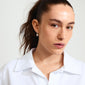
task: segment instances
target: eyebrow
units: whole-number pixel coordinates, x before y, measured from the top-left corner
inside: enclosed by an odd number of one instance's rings
[[[63,23],[59,20],[55,19],[49,19],[50,21],[54,21],[59,23],[61,24]],[[73,21],[71,22],[67,23],[69,24],[75,24],[75,22]]]

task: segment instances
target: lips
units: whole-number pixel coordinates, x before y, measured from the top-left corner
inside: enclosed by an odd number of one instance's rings
[[[53,45],[59,49],[63,48],[65,45],[66,44],[60,43],[56,43]]]

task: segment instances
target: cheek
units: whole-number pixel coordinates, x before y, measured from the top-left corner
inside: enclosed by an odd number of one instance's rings
[[[47,29],[43,30],[43,37],[49,39],[53,39],[54,37],[54,31],[50,30],[50,28],[45,28]]]
[[[52,41],[55,35],[54,36],[54,31],[50,30],[50,28],[49,27],[46,27],[42,28],[42,29],[40,33],[40,37],[43,41],[48,42]]]

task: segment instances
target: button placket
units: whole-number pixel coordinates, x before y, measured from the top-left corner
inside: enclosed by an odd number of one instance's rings
[[[54,80],[54,72],[52,72],[51,74],[50,72],[49,78],[48,85],[55,85],[53,84]]]

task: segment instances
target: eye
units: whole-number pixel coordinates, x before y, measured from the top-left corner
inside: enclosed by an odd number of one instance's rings
[[[73,28],[74,27],[70,26],[65,27],[70,30],[73,29]]]
[[[58,28],[58,25],[56,24],[51,24],[52,27]]]

